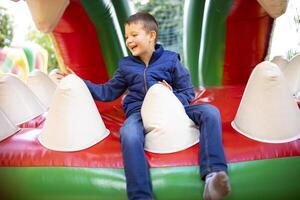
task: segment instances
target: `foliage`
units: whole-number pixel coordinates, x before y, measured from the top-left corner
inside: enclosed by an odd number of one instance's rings
[[[49,34],[43,33],[31,28],[28,33],[26,37],[27,40],[34,42],[38,44],[44,48],[48,53],[48,72],[58,67],[58,62],[56,58],[55,49],[54,51],[54,46],[50,37]]]
[[[300,53],[298,52],[300,51],[298,51],[295,49],[290,49],[286,52],[286,56],[288,60],[290,60],[295,56]]]
[[[133,2],[137,11],[141,11],[148,12],[153,15],[156,19],[159,25],[159,36],[158,38],[159,42],[163,44],[166,49],[172,50],[182,54],[183,50],[182,44],[183,14],[183,6],[184,0],[167,0],[163,1],[157,0],[150,0],[146,2],[138,0],[133,0]]]
[[[2,48],[5,46],[10,46],[11,43],[13,38],[13,21],[12,16],[9,15],[4,8],[0,7],[0,48]]]

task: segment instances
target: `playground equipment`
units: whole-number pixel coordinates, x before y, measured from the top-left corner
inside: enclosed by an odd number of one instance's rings
[[[299,168],[300,164],[300,139],[279,144],[260,142],[246,137],[233,129],[231,123],[235,117],[250,73],[255,66],[263,60],[267,52],[273,20],[268,13],[257,1],[231,0],[223,0],[217,1],[207,0],[198,5],[196,1],[186,1],[187,10],[192,11],[191,16],[185,13],[186,19],[185,27],[189,30],[196,30],[198,34],[186,36],[186,49],[194,49],[185,53],[185,58],[192,73],[193,81],[197,89],[200,83],[207,88],[203,91],[195,90],[199,95],[192,103],[211,103],[220,109],[221,113],[223,129],[223,141],[226,157],[229,164],[229,175],[232,186],[232,192],[227,199],[299,199],[300,184],[297,184],[300,178]],[[125,117],[121,110],[121,98],[113,102],[107,103],[96,103],[106,128],[112,132],[104,140],[87,149],[70,153],[54,151],[44,147],[37,141],[42,131],[38,128],[22,128],[19,132],[0,142],[0,172],[1,180],[6,183],[0,190],[0,194],[3,199],[21,199],[25,196],[30,199],[52,199],[59,200],[75,198],[82,199],[126,199],[125,182],[119,137],[119,130]],[[125,6],[114,8],[118,3],[104,0],[70,0],[57,24],[51,32],[58,53],[61,58],[61,68],[70,68],[81,78],[88,79],[96,83],[102,83],[108,80],[118,66],[118,59],[126,54],[123,48],[123,39],[120,35],[121,26],[116,19],[116,12],[124,12]],[[198,145],[194,145],[186,150],[174,153],[161,154],[145,152],[149,163],[155,199],[165,199],[180,200],[185,199],[194,200],[202,198],[203,184],[199,177]],[[86,134],[89,129],[88,125],[82,133]],[[194,40],[196,46],[190,46]]]
[[[48,59],[48,54],[46,50],[37,44],[31,43],[29,43],[24,45],[11,47],[6,47],[0,50],[0,72],[5,73],[11,73],[16,75],[20,78],[25,81],[30,72],[31,72],[36,69],[37,69],[43,72],[47,73]]]

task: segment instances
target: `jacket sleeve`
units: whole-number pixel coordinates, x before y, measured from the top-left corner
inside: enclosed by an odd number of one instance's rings
[[[120,71],[120,69],[118,69],[115,73],[112,79],[111,79],[107,82],[103,84],[95,84],[90,81],[86,80],[84,80],[84,81],[88,88],[94,100],[102,101],[106,102],[107,101],[112,101],[116,99],[120,96],[125,92],[127,88],[127,84]]]
[[[194,99],[195,95],[194,88],[191,81],[190,75],[188,70],[182,66],[179,55],[178,55],[175,61],[175,66],[173,74],[173,83],[172,88],[173,86],[173,92],[181,102],[184,106],[189,105],[192,100]]]

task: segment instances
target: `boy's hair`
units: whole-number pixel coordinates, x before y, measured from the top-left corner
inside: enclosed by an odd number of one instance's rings
[[[151,31],[155,31],[156,32],[156,36],[155,43],[157,42],[158,35],[159,33],[158,24],[155,18],[155,17],[150,14],[146,12],[139,12],[135,14],[130,16],[125,22],[125,26],[127,24],[129,25],[133,23],[142,22],[144,25],[145,30],[149,32]]]

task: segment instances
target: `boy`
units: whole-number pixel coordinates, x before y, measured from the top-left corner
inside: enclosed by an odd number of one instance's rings
[[[148,166],[144,151],[144,144],[145,134],[140,111],[145,96],[148,89],[153,85],[159,82],[170,89],[175,94],[185,107],[186,114],[200,127],[200,171],[201,177],[205,182],[205,187],[203,196],[205,200],[216,200],[221,199],[230,192],[230,186],[227,174],[227,165],[225,159],[221,136],[221,123],[219,111],[214,107],[210,105],[190,105],[191,100],[194,98],[194,89],[188,71],[180,64],[179,55],[173,52],[164,50],[161,45],[156,44],[158,35],[158,25],[154,17],[147,13],[140,12],[129,17],[125,23],[125,31],[126,45],[133,55],[126,57],[120,60],[119,67],[115,73],[114,77],[105,84],[94,84],[89,81],[85,82],[95,100],[106,101],[111,101],[119,97],[128,89],[130,93],[124,98],[123,107],[127,118],[120,130],[121,145],[127,186],[127,195],[130,200],[148,200],[153,199],[151,183]]]

